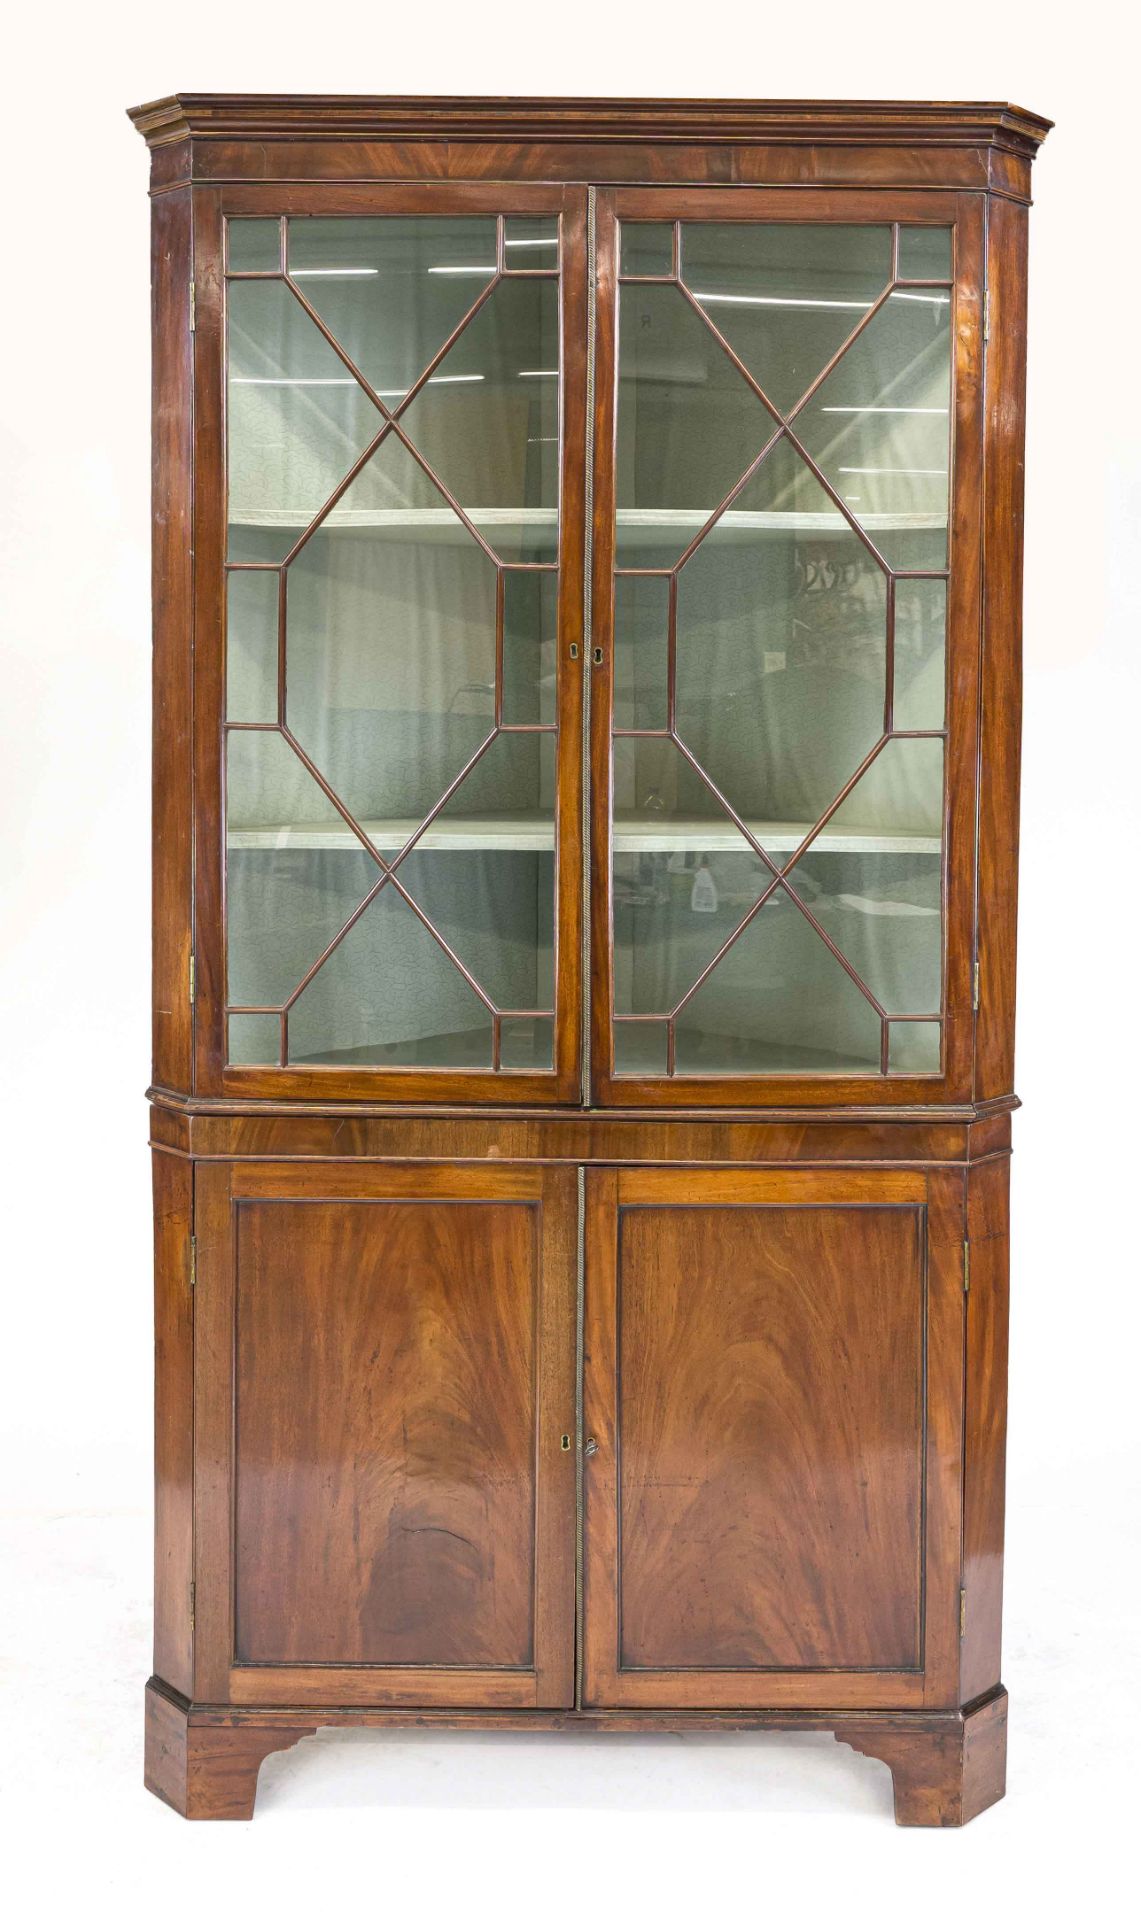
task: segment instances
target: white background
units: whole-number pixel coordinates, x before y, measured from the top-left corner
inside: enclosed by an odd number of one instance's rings
[[[254,1898],[288,1912],[361,1900],[390,1912],[821,1911],[946,1914],[1055,1900],[1100,1914],[1132,1843],[1137,1712],[1137,962],[1141,751],[1137,169],[1134,60],[1123,8],[882,3],[782,7],[617,0],[405,7],[195,0],[193,6],[22,7],[6,29],[0,324],[2,1043],[0,1053],[4,1635],[5,1885],[27,1872],[14,1912],[231,1909]],[[1012,1697],[1008,1800],[958,1835],[895,1830],[887,1770],[819,1736],[741,1741],[329,1735],[267,1762],[252,1827],[188,1827],[141,1789],[142,1686],[149,1671],[150,1216],[144,1092],[149,1064],[149,365],[147,154],[123,110],[182,86],[206,90],[1013,99],[1058,120],[1036,167],[1031,266],[1021,961],[1014,1175],[1013,1327],[1005,1675]]]

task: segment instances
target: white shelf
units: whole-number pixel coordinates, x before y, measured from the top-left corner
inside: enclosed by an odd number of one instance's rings
[[[451,817],[434,823],[417,843],[416,850],[553,852],[554,830],[549,816],[514,813],[480,817]],[[618,814],[615,821],[613,843],[615,853],[690,851],[714,853],[743,851],[742,838],[730,821],[675,816]],[[345,825],[298,823],[229,829],[227,843],[230,850],[354,850],[361,844]],[[925,831],[825,828],[813,844],[813,851],[937,855],[941,850],[940,838]],[[811,829],[811,822],[749,821],[749,831],[770,853],[794,852]],[[362,820],[361,826],[379,852],[397,852],[414,833],[419,822],[409,819]]]
[[[396,535],[411,532],[445,541],[466,537],[465,529],[449,507],[423,509],[334,509],[322,524],[321,531],[368,530]],[[802,512],[747,512],[730,510],[716,523],[719,540],[728,535],[743,537],[758,532],[790,533],[795,532],[836,533],[851,529],[840,511]],[[620,509],[616,517],[619,531],[639,535],[643,544],[672,543],[678,533],[693,535],[707,523],[716,506],[707,509],[679,510]],[[474,526],[485,532],[506,529],[537,532],[557,529],[558,516],[556,508],[475,508],[464,509]],[[866,531],[943,531],[947,524],[946,515],[937,513],[868,513],[859,520]],[[293,509],[239,507],[230,514],[230,525],[302,532],[310,522]]]

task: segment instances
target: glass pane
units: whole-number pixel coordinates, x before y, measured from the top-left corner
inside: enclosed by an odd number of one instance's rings
[[[949,292],[920,291],[893,293],[795,420],[796,432],[829,481],[893,568],[940,568],[946,566],[949,481],[951,344]]]
[[[793,407],[891,280],[891,233],[889,227],[736,223],[682,224],[682,278],[773,403],[785,413]]]
[[[666,728],[668,712],[668,632],[669,580],[664,577],[616,577],[614,588],[614,638],[613,725],[620,728]]]
[[[438,377],[421,390],[402,417],[402,425],[432,469],[504,561],[554,561],[558,551],[559,447],[559,367],[558,284],[550,279],[520,279],[501,282],[442,361]]]
[[[280,1058],[280,1020],[277,1014],[229,1015],[228,1024],[228,1058],[232,1065],[278,1065]]]
[[[405,218],[297,218],[288,222],[288,263],[290,275],[379,396],[392,406],[399,402],[443,347],[495,274],[496,222],[490,217],[464,218],[429,216]]]
[[[289,1063],[359,1066],[490,1068],[492,1045],[492,1016],[391,883],[376,896],[333,954],[300,995],[289,1014]]]
[[[844,787],[883,732],[886,685],[886,577],[787,440],[780,440],[763,461],[758,472],[685,563],[677,579],[677,733],[739,813],[757,830],[764,823],[794,824],[793,847]]]
[[[894,726],[901,731],[941,729],[945,721],[945,656],[947,583],[942,580],[900,580],[895,585],[894,661]]]
[[[559,263],[558,217],[553,216],[533,218],[514,217],[505,220],[505,270],[509,272],[554,271]]]
[[[553,1067],[553,1021],[536,1019],[507,1019],[501,1021],[500,1050],[501,1069],[520,1071],[551,1071]]]
[[[795,904],[778,888],[679,1014],[676,1031],[676,1069],[678,1073],[721,1074],[804,1072],[880,1073],[881,1019]]]
[[[924,855],[880,851],[830,852],[827,831],[794,867],[789,880],[841,952],[888,1013],[900,1014],[927,1011],[941,1003],[941,863],[937,851]]]
[[[664,1077],[667,1071],[668,1047],[667,1028],[665,1023],[648,1022],[626,1023],[615,1021],[613,1031],[614,1070],[616,1074]]]
[[[545,1009],[553,1006],[554,886],[554,740],[549,734],[507,734],[499,736],[463,781],[398,870],[400,881],[489,999],[500,1008]]]
[[[723,946],[773,878],[771,869],[754,851],[671,740],[628,739],[615,741],[613,859],[614,1006],[617,1014],[670,1013]]]
[[[555,718],[557,675],[557,621],[558,577],[555,572],[507,571],[503,573],[504,609],[503,666],[503,721],[509,725],[552,724]]]
[[[290,730],[358,820],[380,833],[386,846],[401,845],[491,734],[494,726],[496,581],[494,565],[399,441],[390,435],[287,570],[287,714]]]
[[[280,221],[276,219],[232,218],[227,221],[227,267],[231,273],[278,273],[281,269],[281,242]]]
[[[276,722],[278,715],[278,626],[279,574],[275,571],[234,571],[227,576],[227,629],[226,709],[229,720]]]
[[[617,536],[621,566],[671,566],[741,478],[775,432],[774,420],[700,318],[677,288],[633,285],[621,289],[617,450]]]
[[[229,1005],[282,1006],[379,877],[378,865],[362,847],[280,733],[261,731],[231,731],[227,742],[227,1000]]]
[[[891,1022],[889,1032],[888,1069],[890,1073],[937,1073],[940,1067],[940,1022]]]
[[[953,278],[952,229],[945,227],[901,227],[899,237],[899,254],[898,277],[902,280],[936,280],[949,281]]]
[[[287,554],[381,427],[381,417],[284,282],[234,281],[228,284],[228,438],[229,560],[279,561]]]
[[[673,272],[674,227],[672,222],[634,222],[623,221],[620,225],[620,271],[622,275],[670,277]]]

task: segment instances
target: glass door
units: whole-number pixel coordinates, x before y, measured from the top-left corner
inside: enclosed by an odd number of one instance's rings
[[[225,406],[223,828],[224,979],[214,996],[223,1084],[330,1090],[549,1100],[578,1096],[583,373],[585,362],[585,196],[558,189],[372,191],[366,213],[348,213],[312,191],[305,211],[230,210],[224,222],[225,296],[217,336]]]
[[[869,217],[868,200],[731,193],[617,193],[599,220],[601,430],[596,489],[594,736],[596,971],[607,987],[594,1032],[601,1097],[617,1102],[929,1097],[932,1080],[962,1077],[969,1008],[972,683],[977,667],[977,490],[956,484],[956,427],[977,433],[977,353],[970,347],[975,229],[955,200],[915,197]]]

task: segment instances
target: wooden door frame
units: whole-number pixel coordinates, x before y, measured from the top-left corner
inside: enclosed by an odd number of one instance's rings
[[[194,1320],[194,1699],[240,1706],[297,1706],[319,1704],[440,1708],[567,1708],[574,1704],[576,1501],[575,1450],[562,1442],[576,1432],[577,1184],[573,1170],[533,1165],[382,1164],[355,1165],[249,1161],[199,1164],[195,1175],[196,1269]],[[237,1211],[243,1202],[386,1201],[427,1204],[460,1201],[531,1205],[538,1214],[538,1295],[535,1320],[535,1410],[534,1661],[528,1668],[371,1667],[362,1665],[240,1664],[235,1658],[236,1328]]]
[[[194,888],[194,1084],[196,1092],[261,1098],[451,1102],[542,1107],[580,1102],[582,1069],[583,803],[584,608],[587,374],[588,190],[574,185],[413,180],[370,184],[291,182],[195,188],[193,258],[195,325],[193,353],[194,467],[193,534]],[[554,1071],[546,1073],[394,1068],[231,1066],[225,1063],[225,802],[224,795],[226,478],[224,221],[230,216],[376,216],[428,214],[561,215],[560,329],[562,344],[560,516],[557,682],[559,713],[556,788],[556,916],[554,958]]]
[[[971,1097],[974,1030],[975,886],[983,543],[983,300],[986,271],[985,195],[865,188],[637,187],[600,190],[596,198],[594,381],[590,729],[590,972],[592,1097],[598,1106],[654,1108],[916,1105]],[[634,220],[698,219],[931,224],[955,226],[954,403],[947,643],[947,735],[944,766],[944,1072],[932,1075],[852,1075],[614,1076],[612,1051],[613,925],[610,878],[617,389],[617,224],[622,216]]]
[[[960,1170],[706,1170],[661,1168],[587,1170],[586,1177],[583,1431],[589,1448],[583,1467],[583,1706],[659,1709],[911,1708],[955,1705],[959,1697],[964,1341],[966,1298],[961,1280],[966,1178]],[[621,1446],[617,1338],[618,1230],[623,1204],[789,1206],[914,1206],[925,1215],[925,1446],[922,1508],[921,1659],[917,1670],[623,1670],[620,1658],[619,1462]]]

